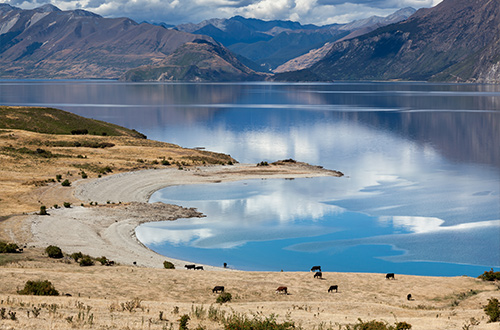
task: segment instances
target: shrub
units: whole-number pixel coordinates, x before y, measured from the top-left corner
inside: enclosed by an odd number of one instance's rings
[[[175,269],[175,268],[174,264],[168,261],[164,261],[163,264],[165,269]]]
[[[489,299],[488,303],[484,308],[485,313],[489,316],[490,319],[489,319],[488,323],[500,321],[500,304],[499,300],[495,298],[490,298],[492,299]]]
[[[82,179],[84,179],[88,178],[88,175],[83,171],[82,170],[81,175]]]
[[[181,316],[179,320],[179,330],[186,330],[188,329],[187,325],[190,318],[189,317],[187,314],[185,314]]]
[[[0,241],[0,253],[17,253],[19,248],[17,244],[13,243],[7,243]]]
[[[59,292],[55,289],[51,282],[47,280],[43,280],[45,281],[27,281],[23,290],[18,291],[18,294],[27,295],[41,295],[58,296]]]
[[[74,129],[76,130],[72,130],[71,133],[73,135],[86,135],[88,134],[88,130],[86,129]]]
[[[268,162],[266,161],[261,161],[261,162],[256,165],[258,166],[269,166]]]
[[[58,259],[63,257],[63,255],[62,251],[59,247],[51,245],[49,245],[45,250],[45,251],[50,258],[54,258]]]
[[[65,179],[61,184],[61,185],[66,187],[71,185],[70,181],[67,179]]]
[[[494,272],[493,268],[492,267],[490,271],[486,271],[481,275],[477,277],[485,281],[491,281],[500,280],[500,272]]]
[[[70,208],[71,207],[71,203],[67,202],[64,202],[63,205],[65,208]]]
[[[59,174],[57,176],[56,174],[56,179],[59,183],[61,181],[62,177],[63,176]]]
[[[79,264],[81,266],[93,266],[94,264],[94,262],[90,256],[86,255],[85,255],[80,259]]]
[[[358,318],[358,323],[353,325],[347,325],[345,330],[409,330],[413,327],[411,324],[404,322],[399,322],[392,326],[385,322],[373,320],[371,321],[365,322]]]
[[[83,257],[83,254],[81,252],[77,252],[72,254],[71,255],[70,257],[74,259],[75,262],[79,262],[77,261]]]
[[[166,160],[162,160],[161,163],[162,165],[167,166],[172,164],[170,162]]]
[[[46,215],[48,214],[46,210],[46,206],[42,205],[41,207],[40,205],[40,210],[39,215]]]
[[[216,302],[222,304],[228,302],[230,302],[232,300],[232,296],[231,294],[227,292],[223,292],[217,297]]]

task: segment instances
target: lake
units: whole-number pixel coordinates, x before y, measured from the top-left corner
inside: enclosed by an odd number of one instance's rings
[[[138,130],[152,139],[175,143],[185,147],[200,147],[229,154],[239,161],[253,163],[291,158],[343,172],[346,177],[285,180],[254,180],[210,185],[169,187],[155,193],[150,200],[196,207],[208,217],[142,225],[135,231],[140,240],[153,250],[171,257],[219,266],[225,262],[232,268],[248,270],[307,271],[314,265],[322,265],[323,271],[382,272],[444,276],[465,275],[476,276],[492,267],[500,267],[500,85],[352,82],[324,84],[237,83],[205,84],[175,83],[126,83],[110,81],[0,81],[0,104],[56,107],[87,117],[103,120]]]

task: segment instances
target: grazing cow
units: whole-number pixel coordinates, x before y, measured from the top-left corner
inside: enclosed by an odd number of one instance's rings
[[[314,275],[314,278],[318,278],[322,279],[322,273],[320,270],[318,273],[317,271]]]
[[[311,268],[311,272],[318,271],[322,272],[321,271],[321,266],[314,266]]]
[[[408,301],[413,300],[412,297],[412,296],[413,295],[409,294],[408,293],[407,298]]]
[[[220,293],[224,292],[224,286],[215,286],[212,291],[214,293]]]
[[[281,293],[288,294],[287,291],[287,287],[285,286],[281,286],[276,289],[276,293]]]
[[[203,266],[197,266],[193,269],[198,270],[204,270]]]
[[[338,293],[338,285],[333,285],[328,289],[328,293],[332,292],[334,289],[336,293],[337,291]]]
[[[387,273],[386,275],[386,279],[393,279],[394,281],[395,277],[395,274],[393,273]]]
[[[189,269],[193,269],[194,270],[196,266],[197,265],[191,264],[187,265],[185,265],[185,268],[189,270]]]

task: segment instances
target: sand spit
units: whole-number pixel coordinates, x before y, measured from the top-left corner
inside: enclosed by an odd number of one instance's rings
[[[91,180],[81,180],[75,183],[74,196],[88,205],[91,201],[98,206],[92,206],[51,209],[48,216],[30,215],[26,220],[31,227],[32,238],[30,246],[43,248],[51,244],[59,246],[65,253],[81,252],[95,257],[104,256],[121,264],[130,265],[136,264],[144,267],[162,268],[165,260],[171,261],[178,269],[189,262],[165,257],[150,250],[140,243],[135,236],[135,228],[140,224],[146,222],[172,220],[203,215],[196,210],[158,203],[152,204],[146,203],[153,192],[164,187],[185,184],[198,184],[262,178],[288,178],[326,176],[341,176],[338,172],[300,163],[293,163],[279,166],[265,166],[245,165],[200,167],[187,170],[180,170],[171,168],[121,173]],[[206,270],[215,268],[203,265]],[[56,185],[53,189],[61,189]]]

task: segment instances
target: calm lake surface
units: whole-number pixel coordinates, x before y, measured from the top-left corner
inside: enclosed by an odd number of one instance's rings
[[[346,177],[285,180],[254,180],[220,184],[170,187],[156,192],[150,200],[196,207],[208,217],[200,219],[183,219],[173,222],[143,224],[136,231],[138,238],[152,249],[171,257],[220,266],[226,261],[232,269],[306,271],[313,265],[321,265],[324,271],[381,272],[444,276],[463,275],[477,276],[491,267],[500,268],[500,86],[414,83],[250,84],[191,84],[125,83],[109,81],[0,81],[0,104],[56,107],[84,116],[107,121],[138,130],[153,139],[230,154],[240,162],[258,162],[290,158],[342,171]]]

